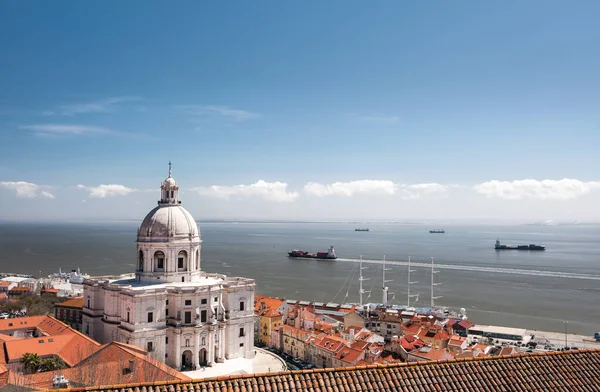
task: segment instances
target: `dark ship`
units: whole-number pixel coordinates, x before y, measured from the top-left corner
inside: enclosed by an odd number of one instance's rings
[[[319,259],[336,259],[337,257],[333,246],[329,246],[331,247],[325,252],[310,253],[306,251],[300,250],[292,250],[287,253],[290,258],[296,258]]]
[[[545,246],[532,244],[526,245],[507,245],[501,244],[499,240],[497,240],[495,246],[495,250],[526,250],[539,251],[543,251],[546,249]]]

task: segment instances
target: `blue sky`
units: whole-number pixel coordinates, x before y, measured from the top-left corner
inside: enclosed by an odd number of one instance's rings
[[[3,1],[0,8],[0,218],[17,219],[139,218],[156,201],[156,187],[166,174],[166,162],[173,160],[175,176],[187,193],[186,205],[197,218],[328,218],[335,219],[468,218],[600,219],[597,147],[600,143],[600,29],[597,22],[600,8],[598,1],[416,2],[379,1],[264,2],[43,2]],[[94,194],[89,188],[118,184],[129,190]]]

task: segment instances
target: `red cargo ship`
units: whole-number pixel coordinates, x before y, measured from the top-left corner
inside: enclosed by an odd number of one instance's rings
[[[337,259],[333,245],[325,252],[310,253],[302,250],[292,250],[288,252],[288,256],[292,258],[299,258],[322,259]]]

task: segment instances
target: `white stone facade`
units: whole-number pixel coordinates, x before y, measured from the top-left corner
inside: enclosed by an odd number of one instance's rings
[[[138,346],[148,350],[150,355],[174,368],[188,370],[234,358],[252,358],[254,337],[253,309],[255,280],[244,278],[230,278],[220,274],[208,274],[200,269],[201,240],[199,231],[193,217],[182,207],[178,197],[179,187],[170,175],[161,186],[161,198],[157,207],[148,214],[138,230],[135,279],[85,279],[84,285],[83,332],[102,343],[117,341]]]

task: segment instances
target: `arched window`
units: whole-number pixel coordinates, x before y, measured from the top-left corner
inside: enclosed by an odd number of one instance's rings
[[[144,256],[143,251],[141,250],[139,251],[138,264],[138,270],[142,271],[143,270]]]
[[[165,259],[165,254],[161,251],[156,251],[154,255],[154,270],[157,271],[164,271]]]
[[[200,270],[200,253],[198,249],[196,252],[196,270]]]
[[[177,266],[178,271],[183,271],[187,270],[187,252],[182,250],[178,253]]]

